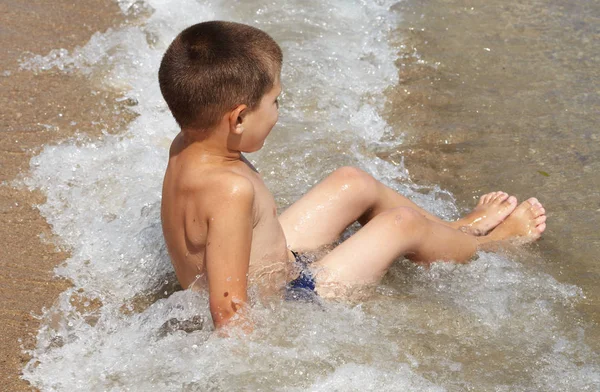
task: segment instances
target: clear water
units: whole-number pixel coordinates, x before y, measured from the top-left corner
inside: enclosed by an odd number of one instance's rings
[[[263,174],[282,210],[327,173],[344,164],[358,165],[442,217],[455,218],[458,210],[452,195],[436,186],[420,187],[409,180],[402,160],[380,159],[381,153],[402,144],[402,129],[382,117],[389,90],[399,83],[396,62],[402,41],[393,32],[403,21],[394,1],[332,1],[327,4],[303,1],[237,3],[160,0],[141,1],[118,1],[124,13],[138,17],[130,25],[94,35],[88,44],[70,53],[63,50],[25,59],[21,67],[38,73],[51,68],[86,74],[100,88],[118,91],[138,115],[126,128],[93,140],[81,138],[46,147],[32,162],[27,185],[47,193],[47,203],[39,207],[72,256],[55,271],[74,283],[45,314],[33,357],[24,370],[24,378],[42,390],[125,391],[313,390],[317,391],[572,390],[597,390],[600,380],[597,354],[585,342],[586,327],[577,322],[576,306],[584,296],[578,286],[562,283],[516,256],[483,253],[469,265],[438,263],[428,270],[399,260],[371,299],[355,305],[330,302],[312,304],[255,299],[253,310],[256,326],[254,333],[245,339],[216,337],[211,333],[206,294],[174,290],[175,280],[162,238],[159,217],[161,183],[170,141],[178,131],[160,95],[156,74],[162,53],[179,30],[203,20],[224,19],[249,23],[268,31],[283,47],[285,59],[280,120],[263,150],[249,157]],[[206,327],[192,331],[165,331],[164,324],[174,318],[185,321],[200,314]]]
[[[409,0],[397,6],[405,17],[397,32],[405,44],[399,66],[401,82],[391,95],[390,123],[397,124],[405,131],[405,143],[390,152],[405,157],[412,176],[422,183],[440,184],[452,191],[460,206],[469,206],[481,191],[500,188],[524,199],[534,194],[543,202],[548,213],[548,228],[537,249],[542,258],[539,266],[560,280],[582,286],[586,297],[578,306],[594,326],[596,350],[600,350],[600,192],[600,95],[597,87],[600,74],[600,1],[571,2],[562,0],[534,0],[526,2],[497,0],[432,0],[425,2]]]

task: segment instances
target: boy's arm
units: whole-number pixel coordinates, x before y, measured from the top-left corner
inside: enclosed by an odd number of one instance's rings
[[[244,315],[243,311],[247,302],[247,278],[252,238],[253,218],[254,188],[249,180],[241,176],[233,174],[223,174],[214,189],[208,222],[208,228],[205,257],[209,294],[210,309],[215,327],[219,328],[227,324],[233,316],[241,310],[237,320],[243,322]]]

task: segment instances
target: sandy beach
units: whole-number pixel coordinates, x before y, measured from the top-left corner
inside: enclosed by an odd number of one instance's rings
[[[67,253],[57,250],[55,245],[43,240],[52,236],[49,226],[34,206],[45,201],[42,194],[12,187],[13,180],[21,178],[28,170],[30,158],[46,144],[57,142],[75,134],[80,129],[98,131],[107,127],[99,102],[108,99],[107,93],[96,93],[88,82],[79,76],[50,72],[39,74],[19,70],[19,60],[31,53],[45,55],[52,49],[63,48],[68,50],[86,43],[94,32],[105,30],[121,20],[122,16],[115,3],[108,1],[101,2],[86,0],[76,2],[61,0],[50,2],[33,0],[28,2],[8,1],[1,4],[2,24],[1,44],[5,54],[0,58],[3,83],[0,142],[0,234],[3,245],[0,251],[0,303],[0,323],[4,326],[0,341],[0,379],[4,380],[0,388],[4,391],[25,391],[31,389],[28,383],[19,378],[23,366],[29,358],[21,350],[33,348],[39,323],[33,315],[40,314],[43,307],[50,306],[58,294],[68,286],[69,282],[53,278],[53,268],[67,257]]]

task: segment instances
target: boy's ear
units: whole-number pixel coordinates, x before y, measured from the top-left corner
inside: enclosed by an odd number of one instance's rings
[[[244,130],[243,124],[243,117],[245,116],[247,108],[246,104],[239,105],[230,112],[229,118],[229,122],[230,132],[238,135],[242,134]]]

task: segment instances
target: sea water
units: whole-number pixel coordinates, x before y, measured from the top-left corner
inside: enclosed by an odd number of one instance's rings
[[[163,52],[178,32],[191,24],[211,19],[232,20],[254,25],[270,33],[284,50],[280,120],[261,151],[249,156],[273,191],[282,210],[333,169],[343,165],[357,165],[440,216],[453,220],[459,213],[452,194],[437,187],[411,183],[402,159],[380,159],[381,152],[403,143],[403,130],[383,118],[387,90],[399,84],[396,61],[403,45],[393,31],[403,20],[393,1],[258,1],[254,2],[145,0],[117,2],[133,22],[93,36],[87,45],[70,52],[58,48],[48,54],[24,58],[21,68],[37,73],[53,68],[86,75],[100,88],[117,92],[138,116],[124,129],[111,130],[98,138],[80,137],[47,147],[32,161],[27,186],[43,190],[48,201],[39,208],[72,256],[55,271],[74,283],[43,316],[37,344],[22,376],[41,390],[122,391],[223,391],[246,390],[283,391],[433,391],[598,390],[600,379],[597,355],[585,342],[586,326],[580,323],[574,307],[584,296],[578,286],[561,283],[518,256],[482,253],[470,264],[435,263],[430,270],[399,260],[370,299],[354,304],[331,302],[301,303],[253,298],[254,333],[246,337],[221,338],[213,334],[206,294],[174,290],[175,279],[160,231],[161,184],[170,142],[178,130],[157,88],[157,70]]]

